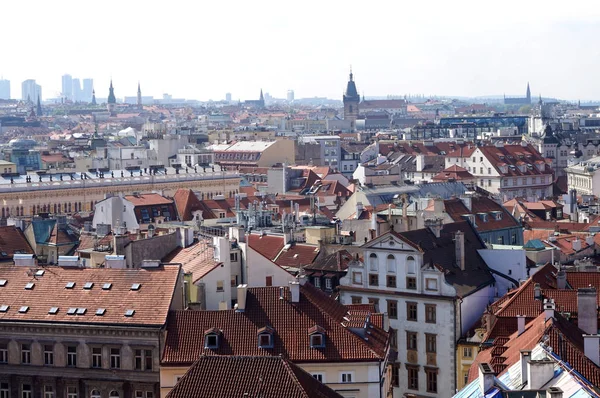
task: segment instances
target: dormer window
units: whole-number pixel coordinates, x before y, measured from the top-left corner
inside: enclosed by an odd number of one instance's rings
[[[267,326],[258,330],[258,344],[259,348],[273,348],[274,336],[273,337],[274,331],[274,329],[268,326]]]
[[[219,343],[221,331],[215,328],[213,328],[206,331],[205,332],[205,341],[204,348],[207,349],[215,349],[219,348]]]
[[[310,347],[313,348],[324,348],[325,346],[325,330],[321,327],[317,325],[316,325],[309,329],[309,335]]]

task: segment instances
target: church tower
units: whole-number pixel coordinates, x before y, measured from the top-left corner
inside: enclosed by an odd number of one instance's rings
[[[344,112],[344,120],[350,121],[351,130],[356,130],[356,121],[358,117],[359,113],[359,109],[360,97],[357,91],[355,83],[353,79],[353,74],[350,70],[349,79],[347,86],[346,91],[343,96]]]
[[[263,91],[261,88],[260,93],[259,102],[259,106],[260,108],[264,108],[265,106],[265,101],[263,93]]]
[[[38,95],[37,102],[37,112],[36,112],[38,117],[44,116],[43,115],[43,113],[41,105],[40,97]]]
[[[95,94],[95,90],[93,90],[92,93],[92,100],[91,104],[93,105],[97,105]]]
[[[137,99],[137,108],[141,110],[142,108],[143,110],[142,101],[142,97],[140,84],[138,81]]]
[[[109,93],[107,101],[107,109],[111,114],[114,112],[116,105],[116,98],[114,94],[114,90],[112,82],[112,78],[111,80],[109,89]]]
[[[526,95],[527,103],[530,104],[531,104],[531,92],[529,82],[528,82],[527,86]]]

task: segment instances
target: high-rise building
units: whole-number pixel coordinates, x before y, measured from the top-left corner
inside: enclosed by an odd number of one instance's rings
[[[76,78],[74,78],[72,82],[73,84],[72,88],[72,92],[73,98],[71,99],[75,102],[79,102],[82,101],[83,94],[80,82],[80,79]]]
[[[232,97],[231,93],[226,93],[226,102],[230,103],[232,99]]]
[[[294,91],[292,90],[288,90],[287,93],[287,101],[289,102],[293,102],[294,100]]]
[[[67,74],[66,74],[62,76],[62,90],[61,94],[62,98],[66,99],[67,100],[73,100],[73,80],[71,75]]]
[[[0,99],[10,99],[10,80],[0,79]]]
[[[31,102],[36,103],[38,98],[42,99],[42,89],[40,85],[36,84],[35,79],[29,79],[22,82],[22,100]]]
[[[82,101],[87,102],[91,102],[93,93],[93,79],[89,78],[85,78],[87,79],[83,79],[83,92]]]

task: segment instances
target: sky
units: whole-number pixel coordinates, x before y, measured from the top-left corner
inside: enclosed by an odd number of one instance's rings
[[[2,1],[0,76],[11,81],[11,96],[20,98],[22,80],[35,79],[42,86],[44,99],[60,96],[62,74],[80,78],[93,77],[97,97],[106,99],[111,76],[117,97],[135,96],[139,80],[143,94],[158,97],[167,92],[177,98],[221,100],[229,91],[235,99],[257,99],[261,89],[275,97],[285,98],[288,89],[294,90],[296,98],[315,97],[341,98],[352,66],[359,93],[369,96],[403,95],[408,94],[451,96],[525,95],[526,84],[530,82],[532,95],[582,101],[600,99],[600,45],[600,1],[570,0],[436,1],[383,0],[371,1],[305,0],[301,2],[261,0],[247,1],[203,1],[105,0],[98,2],[59,0]]]

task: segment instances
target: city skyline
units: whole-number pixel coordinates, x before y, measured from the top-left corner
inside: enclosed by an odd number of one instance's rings
[[[340,98],[352,64],[360,95],[375,96],[414,94],[474,97],[497,95],[522,95],[526,83],[530,82],[533,96],[543,95],[570,100],[596,100],[600,82],[590,79],[600,61],[600,54],[591,50],[600,31],[600,11],[591,1],[577,1],[568,8],[557,7],[558,2],[508,2],[497,8],[470,1],[448,4],[441,2],[401,5],[389,2],[370,8],[360,8],[351,3],[308,3],[300,9],[284,10],[273,2],[196,5],[190,5],[176,1],[168,10],[154,11],[153,7],[139,8],[135,2],[124,4],[109,0],[106,6],[89,16],[78,2],[64,1],[65,14],[87,16],[73,19],[73,25],[54,25],[47,15],[52,15],[55,4],[33,1],[38,12],[32,16],[32,24],[49,35],[72,36],[68,45],[59,52],[52,46],[32,49],[23,45],[35,32],[25,32],[23,40],[5,43],[13,61],[2,65],[0,74],[11,82],[11,97],[20,98],[19,86],[24,80],[34,79],[43,87],[44,99],[61,97],[61,75],[93,77],[97,97],[106,98],[111,77],[118,98],[136,95],[137,81],[141,82],[143,94],[160,98],[165,92],[177,98],[222,100],[229,91],[234,99],[256,99],[261,89],[275,97],[286,98],[287,90],[294,90],[296,98],[316,97]],[[108,20],[112,28],[104,29],[101,36],[108,46],[89,46],[88,36],[74,34],[94,26],[103,26]],[[159,33],[156,39],[131,42],[119,27],[137,26],[147,33]],[[27,11],[22,3],[14,2],[7,5],[9,15],[22,15]],[[17,18],[8,18],[5,25],[7,31],[19,29]],[[67,56],[70,47],[77,57]],[[160,51],[163,55],[147,57]]]

